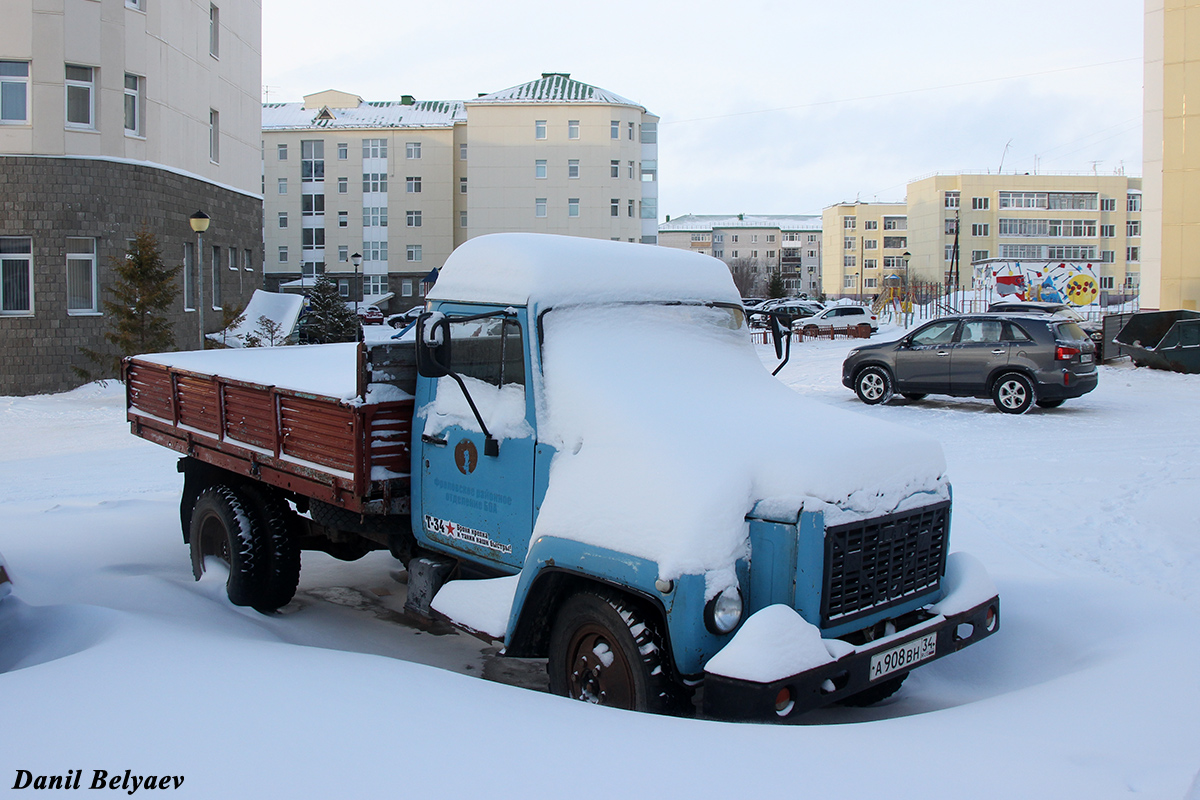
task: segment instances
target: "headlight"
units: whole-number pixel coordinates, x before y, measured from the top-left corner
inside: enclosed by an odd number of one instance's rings
[[[723,635],[732,632],[740,622],[743,611],[743,605],[739,590],[736,587],[724,590],[705,605],[705,624],[712,633]]]
[[[847,353],[846,357],[847,359],[852,357],[858,354],[861,351],[858,349],[852,349]]]

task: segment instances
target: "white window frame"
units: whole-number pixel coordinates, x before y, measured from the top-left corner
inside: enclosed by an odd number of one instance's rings
[[[277,160],[283,161],[288,159],[288,145],[285,143],[277,144]]]
[[[422,212],[419,210],[406,210],[406,227],[414,228],[415,227],[422,227]]]
[[[535,179],[546,179],[548,170],[547,165],[547,159],[535,159]]]
[[[568,139],[578,140],[580,137],[580,124],[579,120],[568,120],[567,126],[568,128]]]
[[[337,160],[348,160],[348,142],[339,142],[336,144],[337,154]],[[344,180],[339,177],[339,181]]]
[[[0,114],[3,114],[3,109],[8,106],[11,113],[12,106],[18,104],[14,97],[14,93],[20,92],[21,117],[0,116],[0,125],[29,125],[30,85],[30,62],[3,60],[0,64],[0,96]],[[24,75],[14,74],[23,70]]]
[[[88,237],[68,237],[66,241],[66,261],[67,311],[68,315],[94,315],[99,313],[99,298],[96,251],[96,239]],[[86,287],[77,286],[77,277],[73,275],[73,266],[77,270],[81,268],[85,275]],[[87,295],[82,304],[77,304],[78,298]]]
[[[406,176],[406,193],[421,193],[421,176]]]
[[[219,7],[214,4],[210,4],[210,37],[209,48],[210,56],[219,59],[220,32],[220,14]]]
[[[348,194],[348,177],[340,177],[337,179],[338,183],[337,190],[339,194]]]
[[[288,263],[288,248],[285,244],[284,246],[278,246],[278,253],[277,255],[279,263]]]
[[[124,73],[124,128],[126,135],[141,137],[143,133],[144,88],[145,78],[131,73]],[[133,127],[130,127],[131,111]],[[129,86],[132,79],[133,87]]]
[[[210,148],[210,161],[215,164],[219,164],[220,156],[219,150],[220,134],[220,120],[218,111],[210,108],[209,144]]]
[[[535,198],[535,218],[545,218],[547,215],[547,207],[548,203],[547,198]]]
[[[579,198],[569,198],[567,203],[568,209],[568,218],[578,218],[580,215],[580,202]]]
[[[547,120],[535,120],[535,140],[543,140],[547,139]]]
[[[1113,290],[1115,287],[1115,278],[1112,276],[1100,276],[1100,283],[1099,288],[1102,290]]]
[[[406,261],[413,263],[422,262],[422,245],[406,245]]]
[[[95,129],[96,111],[95,105],[96,93],[96,68],[84,65],[66,64],[65,70],[77,69],[82,70],[87,70],[88,79],[64,77],[64,96],[65,100],[64,115],[65,127],[81,129]],[[87,110],[87,120],[83,122],[71,120],[71,100],[73,93],[86,92]]]
[[[288,212],[278,212],[278,228],[283,229],[288,228]]]
[[[568,179],[578,179],[580,176],[580,161],[577,159],[568,159]]]
[[[421,142],[406,142],[406,159],[413,160],[421,159]]]
[[[347,263],[349,258],[348,249],[349,249],[348,245],[338,245],[338,261],[342,263]]]

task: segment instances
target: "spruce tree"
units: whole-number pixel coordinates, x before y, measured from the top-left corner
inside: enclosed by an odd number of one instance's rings
[[[782,298],[786,296],[786,289],[780,272],[773,272],[768,283],[768,298]]]
[[[340,297],[336,284],[326,274],[320,274],[312,290],[308,294],[308,305],[303,322],[309,343],[328,343],[354,341],[357,337],[359,323],[356,315]]]
[[[101,378],[120,374],[120,362],[123,357],[144,353],[163,352],[175,349],[174,329],[167,312],[177,302],[179,290],[176,280],[182,266],[167,267],[162,261],[156,236],[145,226],[141,226],[124,256],[109,259],[115,282],[105,288],[109,296],[103,303],[108,329],[102,336],[111,347],[102,352],[85,347],[80,350],[101,369]],[[94,376],[78,367],[74,370],[88,381]]]

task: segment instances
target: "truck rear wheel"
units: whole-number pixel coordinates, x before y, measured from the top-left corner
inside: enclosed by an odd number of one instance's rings
[[[213,485],[200,492],[192,509],[189,532],[192,568],[195,579],[199,580],[205,571],[204,558],[214,555],[229,567],[226,589],[231,604],[243,606],[256,606],[261,588],[262,555],[260,537],[256,535],[254,515],[248,502],[240,493],[225,485]]]
[[[631,710],[659,713],[680,713],[686,710],[687,691],[666,675],[665,650],[656,622],[623,597],[592,591],[582,591],[571,596],[556,616],[550,636],[548,667],[551,692],[582,701]]]
[[[274,611],[290,602],[296,591],[301,567],[301,553],[293,512],[285,500],[273,491],[249,488],[244,492],[252,507],[252,531],[261,539],[260,548],[262,565],[261,586],[256,603],[251,603],[258,611],[267,612]]]

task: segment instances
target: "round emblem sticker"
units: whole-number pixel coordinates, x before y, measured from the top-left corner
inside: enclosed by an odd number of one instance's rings
[[[463,439],[456,445],[454,453],[456,465],[460,472],[465,475],[473,472],[477,466],[478,460],[477,450],[474,444],[469,440]]]

